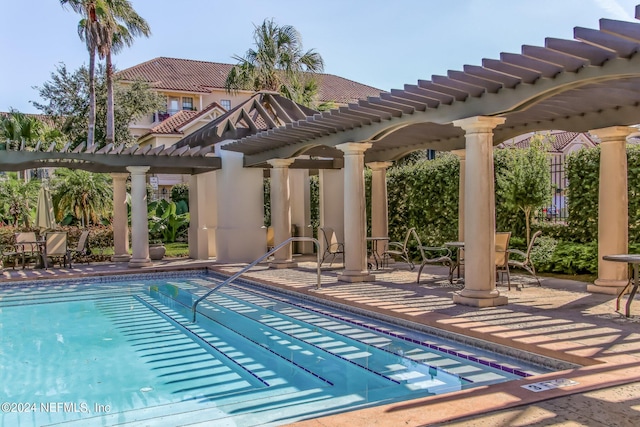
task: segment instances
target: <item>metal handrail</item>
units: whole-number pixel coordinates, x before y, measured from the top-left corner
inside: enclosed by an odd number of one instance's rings
[[[317,253],[317,282],[316,289],[321,289],[321,275],[320,244],[317,239],[309,237],[291,237],[278,245],[230,277],[220,284],[217,285],[204,295],[196,300],[192,306],[192,323],[196,323],[196,311],[197,305],[211,294],[223,286],[227,285],[256,265],[283,247],[292,242],[297,241],[311,241],[316,245]]]

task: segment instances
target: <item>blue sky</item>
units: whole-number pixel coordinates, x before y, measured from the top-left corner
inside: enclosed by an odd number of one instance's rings
[[[482,58],[498,58],[501,51],[519,53],[523,44],[543,46],[545,37],[573,39],[573,27],[598,28],[598,19],[603,18],[633,21],[636,0],[326,0],[319,2],[296,0],[181,0],[177,1],[131,0],[134,7],[151,25],[151,38],[137,40],[135,45],[113,58],[117,68],[123,69],[159,56],[232,63],[234,54],[242,56],[252,45],[253,27],[270,17],[281,25],[293,25],[301,33],[305,49],[316,49],[325,60],[325,72],[337,75],[384,90],[401,89],[404,84],[414,84],[420,79],[428,80],[433,75],[446,75],[447,70],[461,70],[464,64],[481,65]],[[58,0],[2,0],[3,19],[0,28],[0,111],[8,111],[10,107],[29,113],[38,113],[29,101],[39,101],[38,91],[32,88],[47,81],[59,63],[65,63],[69,69],[75,70],[89,59],[86,50],[77,35],[78,15],[61,7]]]

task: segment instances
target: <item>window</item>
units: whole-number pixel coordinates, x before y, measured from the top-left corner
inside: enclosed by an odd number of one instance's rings
[[[192,111],[194,110],[193,103],[193,98],[191,97],[182,97],[182,110],[187,110]]]
[[[220,101],[220,105],[226,110],[229,111],[231,108],[231,100],[227,100],[225,99]]]
[[[167,112],[171,115],[172,115],[179,111],[179,98],[175,97],[169,97],[168,101],[168,105],[169,107]]]

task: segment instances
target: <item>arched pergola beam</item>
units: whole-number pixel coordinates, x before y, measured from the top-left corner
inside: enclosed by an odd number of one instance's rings
[[[594,126],[581,118],[588,114],[592,118],[591,112],[585,109],[592,107],[597,108],[598,97],[589,95],[609,83],[629,80],[629,86],[640,87],[640,55],[635,54],[630,59],[618,57],[605,62],[602,66],[587,65],[574,72],[563,72],[552,78],[541,77],[530,84],[521,83],[510,89],[502,89],[494,93],[484,93],[478,97],[469,97],[449,105],[441,104],[436,108],[426,108],[423,112],[415,108],[416,98],[412,98],[408,114],[398,109],[394,115],[388,101],[384,105],[369,101],[357,106],[345,107],[332,113],[335,119],[352,120],[354,128],[318,137],[311,133],[293,136],[286,128],[279,128],[244,139],[223,148],[239,151],[245,142],[264,140],[263,150],[245,155],[245,166],[253,166],[263,163],[272,158],[285,158],[303,150],[304,146],[318,144],[332,146],[351,141],[372,141],[375,145],[366,153],[374,161],[386,161],[396,157],[386,157],[383,153],[373,154],[379,149],[385,152],[390,151],[379,144],[389,138],[399,129],[421,123],[448,124],[455,120],[472,116],[501,116],[507,119],[505,124],[496,128],[495,133],[500,134],[503,127],[524,126],[510,119],[527,113],[544,103],[550,103],[555,99],[561,100],[568,93],[575,92],[575,102],[556,106],[558,119],[568,121],[572,129],[584,131]],[[425,136],[426,140],[404,150],[409,152],[434,145],[434,140],[441,139],[439,134]],[[539,121],[538,129],[562,128],[547,118],[537,118],[532,111],[530,122]],[[620,123],[620,117],[608,122],[609,116],[605,110],[603,116],[597,120],[603,127]],[[640,102],[640,95],[629,90],[630,97],[620,100],[629,103]],[[462,148],[462,134],[458,141],[452,141],[451,150]],[[370,121],[376,107],[380,109],[379,121]],[[366,124],[359,126],[354,125],[359,117],[369,119]],[[400,91],[395,90],[394,103],[402,100]],[[631,105],[615,105],[622,110],[634,109]],[[323,124],[323,118],[332,115],[320,115],[317,124]],[[600,102],[612,101],[604,98]],[[629,117],[634,113],[628,112]]]

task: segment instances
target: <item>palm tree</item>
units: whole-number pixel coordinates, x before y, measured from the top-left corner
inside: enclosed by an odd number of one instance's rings
[[[6,139],[8,144],[12,141],[19,146],[24,142],[26,147],[35,147],[37,140],[45,135],[45,125],[35,117],[30,115],[25,114],[13,109],[11,109],[8,115],[0,117],[0,139]],[[30,170],[20,171],[19,175],[27,181],[30,175]]]
[[[100,25],[97,18],[97,8],[104,8],[101,0],[60,0],[61,6],[69,5],[73,11],[85,16],[78,22],[78,34],[81,40],[85,42],[89,53],[89,110],[87,140],[87,145],[92,146],[95,142],[96,103],[95,88],[95,59],[97,48],[101,43],[101,32]]]
[[[242,89],[249,90],[270,90],[279,92],[284,96],[308,106],[312,103],[313,96],[319,90],[312,74],[324,71],[324,65],[322,57],[312,49],[303,53],[302,41],[299,32],[292,26],[287,25],[280,27],[272,20],[266,20],[259,26],[255,26],[254,35],[256,50],[248,49],[244,57],[233,56],[239,63],[232,67],[225,82],[225,87],[228,93]]]
[[[39,181],[31,180],[26,182],[16,178],[16,173],[10,173],[7,179],[0,181],[0,221],[7,222],[14,226],[18,226],[21,222],[27,228],[31,226],[31,209],[36,203],[38,189],[40,184]]]
[[[99,223],[100,219],[112,214],[113,200],[111,179],[109,175],[88,172],[83,170],[74,170],[61,168],[56,170],[56,174],[51,183],[53,204],[57,207],[56,214],[56,219],[61,222],[67,214],[71,213],[85,226],[91,222]]]
[[[115,127],[113,88],[113,68],[111,55],[132,44],[135,37],[141,35],[150,36],[150,29],[148,23],[135,12],[129,0],[59,0],[62,5],[68,5],[76,12],[85,16],[78,25],[78,32],[82,40],[87,44],[87,48],[90,54],[89,71],[90,101],[88,145],[92,145],[94,141],[95,129],[95,55],[97,52],[101,59],[106,59],[107,114],[105,144],[114,143]]]
[[[43,123],[33,116],[27,115],[16,110],[11,109],[8,115],[0,117],[0,138],[7,139],[13,141],[24,141],[28,145],[32,145],[44,133],[44,127]]]
[[[126,46],[132,46],[135,37],[142,35],[147,37],[151,34],[149,25],[133,8],[129,0],[103,0],[107,6],[98,16],[102,32],[101,42],[98,46],[98,53],[100,57],[106,59],[107,110],[106,134],[105,144],[114,143],[115,127],[114,104],[113,73],[112,54],[116,54]]]

